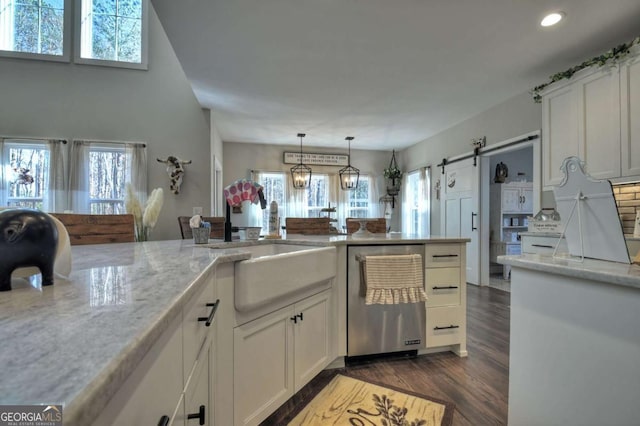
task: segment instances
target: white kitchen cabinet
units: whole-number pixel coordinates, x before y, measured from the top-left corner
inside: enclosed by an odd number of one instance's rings
[[[543,122],[542,133],[542,152],[543,184],[545,188],[560,184],[564,176],[560,169],[563,160],[569,156],[576,156],[585,162],[587,172],[593,177],[599,179],[612,179],[628,176],[640,176],[640,72],[640,61],[637,55],[616,66],[594,67],[580,71],[572,79],[561,81],[551,86],[542,95]]]
[[[168,323],[165,330],[95,421],[93,426],[120,425],[155,425],[162,424],[179,426],[212,425],[212,398],[209,391],[213,378],[210,377],[209,358],[210,346],[214,340],[213,315],[216,309],[215,302],[216,290],[212,273],[208,273],[202,278],[208,282],[184,306],[181,312]],[[196,419],[188,419],[188,415],[198,413],[200,405],[205,405],[205,422],[201,423]]]
[[[427,296],[426,309],[426,346],[427,350],[449,346],[460,356],[466,356],[466,274],[465,243],[453,243],[449,244],[425,244],[425,284]]]
[[[533,210],[533,186],[531,182],[513,182],[501,185],[501,201],[502,213],[520,213],[531,214]]]
[[[621,165],[621,176],[640,176],[640,55],[632,59],[623,63],[620,69],[621,116]]]
[[[329,357],[329,315],[330,291],[327,290],[296,303],[234,328],[234,364],[233,368],[234,420],[235,425],[257,425],[286,401],[298,390],[332,361]]]

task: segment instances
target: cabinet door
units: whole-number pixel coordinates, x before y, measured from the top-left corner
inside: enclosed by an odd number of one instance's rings
[[[519,212],[521,209],[520,205],[521,203],[521,194],[519,188],[502,188],[502,209],[503,213],[512,212]]]
[[[290,306],[235,328],[234,333],[234,389],[234,425],[257,425],[293,395],[294,391],[293,358],[294,354],[292,317],[294,316],[294,307]],[[230,409],[230,407],[218,407],[217,409]]]
[[[621,66],[620,74],[621,112],[622,137],[621,148],[621,172],[622,176],[640,175],[640,55],[633,60]]]
[[[620,176],[620,86],[618,68],[604,67],[605,68],[576,82],[575,86],[578,91],[578,114],[580,121],[578,126],[579,138],[583,154],[580,158],[585,162],[586,170],[592,177],[600,179],[616,177]]]
[[[330,363],[329,322],[330,293],[326,291],[295,304],[295,314],[299,316],[297,321],[294,325],[294,337],[295,347],[294,351],[295,393],[299,390]]]
[[[212,424],[213,413],[210,404],[209,390],[210,386],[209,367],[209,361],[210,351],[208,346],[202,353],[198,359],[196,367],[187,387],[184,394],[185,398],[184,425],[189,426],[206,425],[208,426]]]
[[[522,214],[523,213],[533,213],[533,189],[522,189],[521,194],[521,201],[522,201],[520,206]]]
[[[180,400],[183,388],[182,361],[182,337],[181,316],[177,315],[169,324],[166,330],[152,347],[115,395],[111,399],[106,407],[93,424],[94,426],[113,425],[156,425],[163,416],[169,417],[170,421],[174,421],[173,415]]]
[[[571,156],[581,156],[578,140],[578,119],[575,95],[571,85],[567,85],[544,96],[542,100],[543,115],[542,120],[543,127],[542,148],[543,186],[558,185],[563,177],[560,167],[565,158]]]

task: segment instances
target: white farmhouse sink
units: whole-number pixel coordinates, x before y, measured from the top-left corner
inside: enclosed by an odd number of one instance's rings
[[[252,252],[252,258],[235,263],[235,282],[234,286],[236,311],[247,312],[277,302],[283,302],[289,296],[298,295],[313,290],[317,287],[327,286],[336,274],[336,247],[314,247],[299,245],[277,244],[247,246],[242,249]]]

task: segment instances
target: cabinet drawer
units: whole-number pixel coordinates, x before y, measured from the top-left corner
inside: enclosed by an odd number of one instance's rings
[[[425,270],[426,293],[428,298],[427,307],[432,307],[454,305],[460,305],[460,268],[431,268]]]
[[[460,261],[461,253],[460,244],[439,244],[433,245],[427,244],[425,247],[425,267],[429,268],[438,267],[455,267],[460,265]]]
[[[456,344],[462,343],[465,335],[465,331],[466,323],[463,318],[464,310],[459,305],[452,307],[442,307],[428,308],[426,322],[427,326],[426,333],[426,344],[427,348]]]
[[[196,359],[200,350],[209,334],[213,329],[213,323],[207,327],[207,322],[198,318],[208,318],[213,310],[218,307],[206,305],[216,303],[213,281],[209,275],[204,278],[208,281],[204,287],[192,297],[192,298],[185,306],[183,310],[184,367],[183,372],[185,381],[190,375]]]
[[[555,247],[558,242],[558,237],[542,236],[522,236],[522,253],[545,254],[553,254]],[[568,250],[566,240],[562,239],[560,242],[558,249],[558,253],[566,253]]]

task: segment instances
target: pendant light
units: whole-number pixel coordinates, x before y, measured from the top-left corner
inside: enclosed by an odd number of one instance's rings
[[[297,135],[300,139],[300,152],[299,163],[295,166],[290,169],[292,180],[292,184],[294,189],[304,189],[310,187],[312,172],[311,168],[306,165],[302,162],[302,141],[306,134],[302,133],[298,133]]]
[[[340,181],[341,189],[351,191],[356,190],[359,182],[359,169],[351,166],[350,161],[351,157],[350,152],[350,144],[354,137],[350,136],[345,138],[348,142],[349,149],[348,162],[347,166],[339,170]]]

